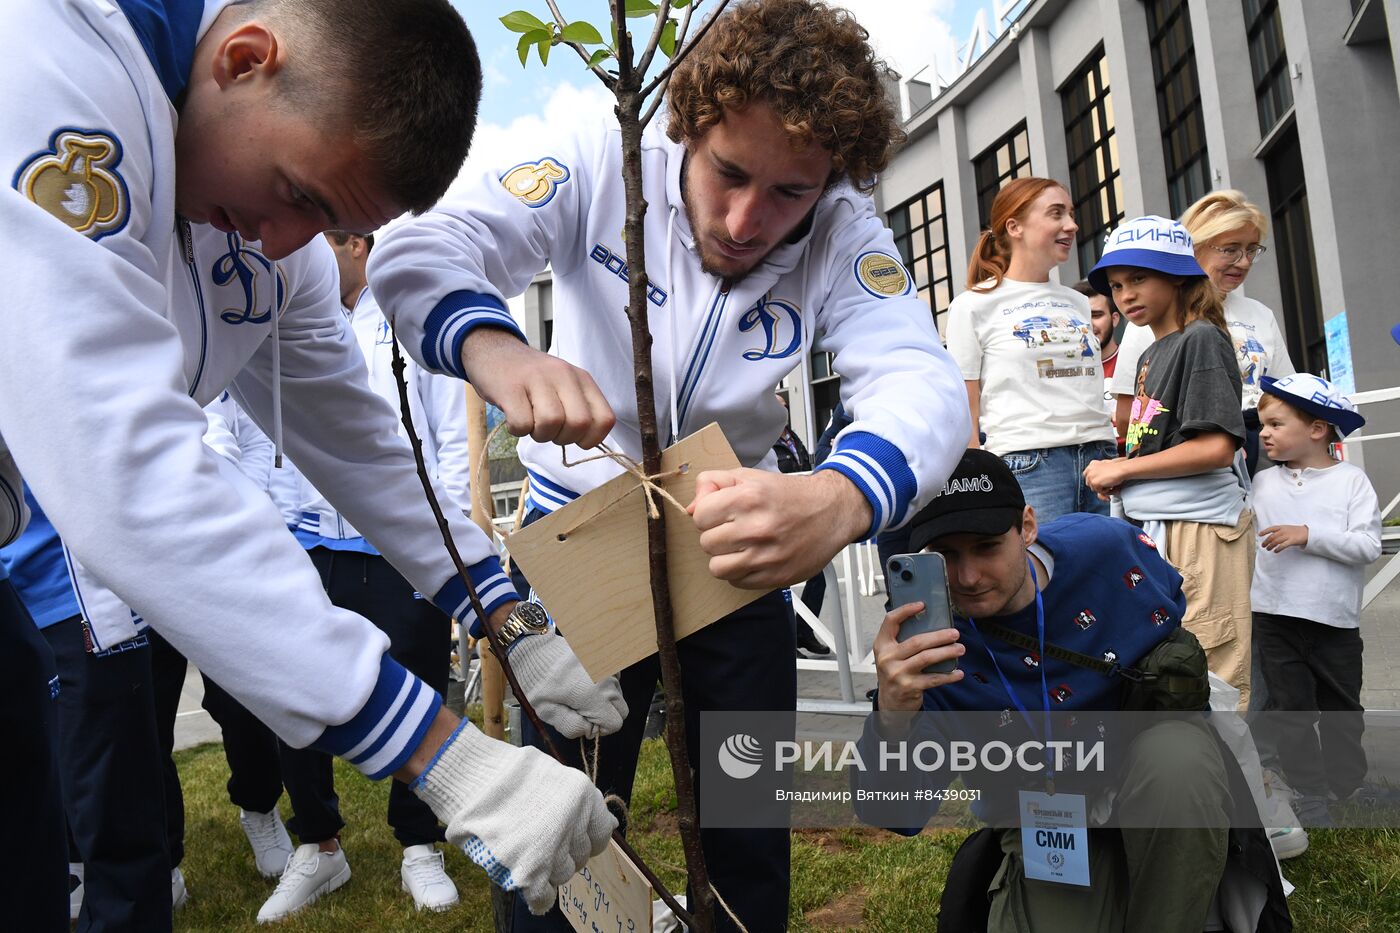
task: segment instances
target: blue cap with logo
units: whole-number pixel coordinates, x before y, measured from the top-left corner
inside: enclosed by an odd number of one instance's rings
[[[1104,252],[1086,278],[1099,294],[1111,295],[1106,269],[1119,266],[1142,268],[1180,277],[1205,277],[1206,273],[1195,258],[1193,238],[1180,222],[1155,215],[1147,215],[1127,221],[1106,235]]]
[[[1278,398],[1316,418],[1323,420],[1335,426],[1339,434],[1344,437],[1365,424],[1365,420],[1352,401],[1328,381],[1318,376],[1306,373],[1299,373],[1277,379],[1267,376],[1261,378],[1260,385],[1262,391]]]

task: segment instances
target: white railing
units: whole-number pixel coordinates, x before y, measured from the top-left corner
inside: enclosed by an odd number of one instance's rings
[[[1380,569],[1366,585],[1363,591],[1362,610],[1368,607],[1400,574],[1400,552],[1386,557]],[[1352,394],[1350,398],[1358,407],[1400,400],[1400,386]],[[1358,436],[1346,439],[1343,443],[1344,450],[1363,443],[1400,438],[1400,432],[1389,432],[1378,434]],[[1380,510],[1383,523],[1400,504],[1400,491]],[[1400,527],[1382,526],[1382,541],[1400,541]]]
[[[794,587],[793,607],[799,618],[810,626],[820,639],[832,648],[833,657],[829,659],[798,658],[796,662],[797,669],[830,672],[838,674],[841,700],[798,697],[798,710],[806,712],[837,713],[864,715],[870,710],[863,694],[856,694],[853,674],[875,674],[873,651],[866,646],[860,622],[859,598],[876,595],[883,586],[883,575],[879,571],[879,562],[874,543],[856,543],[846,547],[826,568],[827,590],[823,605],[833,607],[834,625],[829,627],[799,599],[803,585]]]

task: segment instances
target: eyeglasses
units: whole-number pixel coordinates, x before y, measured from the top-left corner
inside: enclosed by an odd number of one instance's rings
[[[1227,247],[1209,246],[1214,250],[1229,260],[1231,264],[1237,263],[1246,255],[1252,263],[1260,255],[1267,251],[1267,247],[1257,244],[1248,247]]]

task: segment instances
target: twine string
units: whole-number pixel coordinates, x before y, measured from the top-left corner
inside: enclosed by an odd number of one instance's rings
[[[611,449],[604,443],[600,443],[597,448],[599,453],[572,462],[568,459],[566,449],[561,448],[561,458],[564,466],[570,468],[587,463],[604,459],[611,460],[636,479],[643,490],[647,500],[649,517],[656,518],[660,514],[656,499],[657,494],[684,512],[687,508],[661,485],[662,481],[682,475],[689,471],[689,463],[684,463],[674,470],[648,475],[641,464],[626,454]]]

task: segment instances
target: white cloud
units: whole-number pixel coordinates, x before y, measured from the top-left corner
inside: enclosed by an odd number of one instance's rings
[[[908,78],[924,67],[934,63],[935,53],[941,56],[953,38],[953,33],[945,17],[953,11],[953,0],[903,0],[897,3],[890,0],[835,0],[836,4],[849,10],[870,34],[873,47],[903,78]]]

